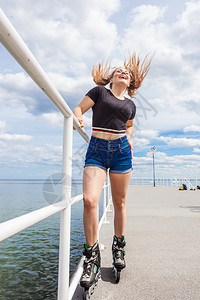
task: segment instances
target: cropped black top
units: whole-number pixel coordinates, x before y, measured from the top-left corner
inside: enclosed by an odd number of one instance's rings
[[[89,91],[86,95],[90,97],[95,103],[92,107],[93,111],[92,130],[100,132],[116,134],[124,134],[126,131],[126,124],[128,120],[134,119],[136,112],[136,107],[133,101],[127,98],[121,100],[113,95],[109,89],[100,86],[96,86]]]

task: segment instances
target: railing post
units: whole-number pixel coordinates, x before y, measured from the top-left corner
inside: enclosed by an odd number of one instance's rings
[[[62,198],[69,201],[68,207],[61,212],[60,229],[60,235],[59,258],[59,263],[58,286],[58,300],[69,300],[69,279],[70,257],[70,238],[71,216],[71,206],[70,202],[71,196],[71,189],[72,167],[72,147],[73,125],[73,118],[72,116],[68,118],[64,117],[63,143],[63,157],[62,180]]]

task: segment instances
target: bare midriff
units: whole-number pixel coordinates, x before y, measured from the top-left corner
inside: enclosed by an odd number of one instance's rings
[[[94,137],[96,137],[102,139],[108,140],[112,140],[120,138],[126,135],[127,134],[122,133],[124,134],[114,134],[110,133],[98,132],[94,132],[93,130],[92,135]]]

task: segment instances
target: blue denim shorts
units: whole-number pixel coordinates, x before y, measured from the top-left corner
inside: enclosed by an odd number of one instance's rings
[[[107,140],[98,138],[91,136],[90,142],[87,150],[84,167],[91,166],[95,166],[104,169],[106,172],[108,168],[110,173],[117,173],[121,174],[130,172],[132,169],[132,165],[131,152],[129,144],[126,136],[113,140]]]

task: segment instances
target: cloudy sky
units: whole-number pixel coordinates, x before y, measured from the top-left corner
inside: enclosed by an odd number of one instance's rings
[[[43,1],[23,0],[13,1],[1,0],[1,7],[68,104],[72,110],[81,100],[87,91],[94,86],[91,76],[92,65],[101,61],[111,61],[113,66],[120,66],[129,53],[136,52],[143,58],[147,53],[155,54],[150,71],[134,101],[137,107],[137,115],[135,121],[135,130],[133,138],[134,152],[134,177],[152,177],[152,162],[151,147],[155,146],[157,150],[155,156],[157,177],[200,177],[200,86],[199,82],[200,74],[200,17],[200,1],[169,0],[151,1],[139,0],[72,0]],[[29,77],[1,44],[0,47],[0,178],[46,178],[57,172],[61,172],[62,136],[63,119],[59,112],[50,101]],[[86,143],[75,132],[74,137],[74,177],[80,177]],[[91,110],[85,116],[86,130],[89,136],[91,133]]]

